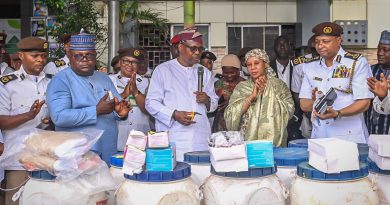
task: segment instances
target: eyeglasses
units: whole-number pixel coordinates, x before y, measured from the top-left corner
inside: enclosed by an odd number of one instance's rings
[[[88,60],[86,61],[91,61],[95,59],[96,59],[96,54],[94,53],[88,53],[84,55],[80,54],[77,54],[73,55],[73,58],[77,61],[82,61],[84,59]]]
[[[191,52],[194,53],[197,51],[200,53],[201,53],[206,49],[203,47],[190,46],[182,42],[180,43],[190,49]]]
[[[135,66],[139,65],[139,62],[135,61],[131,61],[126,59],[121,59],[121,62],[125,65],[130,65]]]

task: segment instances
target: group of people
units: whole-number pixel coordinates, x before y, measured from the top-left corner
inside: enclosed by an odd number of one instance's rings
[[[18,153],[23,132],[44,124],[56,130],[67,131],[77,131],[87,128],[96,128],[105,131],[93,148],[108,164],[111,155],[124,149],[129,132],[133,129],[145,132],[150,130],[161,131],[169,131],[170,141],[176,142],[177,158],[181,162],[184,152],[208,150],[207,138],[214,132],[229,130],[240,131],[246,140],[255,140],[262,139],[272,141],[275,146],[286,146],[287,141],[302,137],[305,129],[312,126],[311,138],[336,137],[359,143],[366,143],[368,134],[389,134],[390,106],[389,98],[390,48],[390,31],[383,31],[378,47],[378,64],[371,69],[367,61],[362,55],[345,51],[341,45],[342,28],[334,23],[326,22],[317,25],[312,30],[314,34],[308,43],[308,54],[293,59],[291,55],[291,46],[288,38],[281,36],[275,39],[275,47],[276,59],[270,60],[268,54],[261,48],[242,48],[238,55],[228,54],[221,59],[222,75],[213,74],[212,69],[216,56],[210,52],[204,50],[202,36],[196,29],[187,29],[180,32],[170,40],[173,59],[156,66],[151,74],[148,69],[148,62],[147,52],[142,48],[124,48],[119,50],[111,65],[116,70],[116,74],[108,75],[96,70],[96,54],[94,36],[86,33],[70,34],[61,39],[67,54],[62,58],[46,64],[48,43],[44,40],[33,37],[24,38],[17,44],[21,67],[13,72],[0,76],[0,128],[4,138],[0,151],[5,151],[0,158],[1,165],[5,170],[5,188],[10,189],[17,187],[27,179],[27,174],[18,161],[10,161],[9,153]],[[319,100],[320,93],[325,94],[331,88],[335,89],[337,96],[332,105],[322,112],[313,108]],[[5,193],[6,204],[16,204],[11,199],[16,190]]]

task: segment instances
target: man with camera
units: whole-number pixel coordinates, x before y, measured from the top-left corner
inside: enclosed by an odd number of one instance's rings
[[[311,138],[325,138],[329,137],[338,138],[351,141],[358,143],[366,143],[368,135],[367,128],[365,124],[363,114],[368,108],[371,100],[374,96],[369,90],[365,80],[372,76],[370,67],[367,61],[361,54],[346,52],[341,46],[343,30],[341,26],[330,22],[325,22],[315,26],[312,30],[315,35],[315,47],[320,56],[315,58],[306,59],[303,66],[304,76],[299,96],[301,107],[304,112],[313,111],[313,128]],[[318,93],[326,94],[321,98],[317,99]]]

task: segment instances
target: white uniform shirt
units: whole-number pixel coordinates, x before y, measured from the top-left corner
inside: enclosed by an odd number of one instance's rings
[[[14,80],[10,80],[6,83],[1,83],[0,90],[0,115],[17,115],[23,113],[28,112],[35,100],[45,100],[46,96],[46,89],[50,79],[46,78],[44,73],[42,71],[39,76],[32,76],[27,74],[22,65],[20,69],[9,75],[9,76],[13,76]],[[20,152],[20,145],[23,140],[24,135],[19,134],[31,130],[40,124],[42,119],[48,116],[47,106],[44,103],[39,114],[33,119],[19,126],[9,130],[2,130],[4,137],[4,141],[5,149],[3,154],[0,158],[0,164],[6,164],[11,165],[4,168],[7,170],[24,170],[16,159],[11,160],[5,156],[12,156]]]
[[[55,75],[62,70],[70,66],[70,62],[68,57],[65,55],[64,57],[53,61],[48,63],[44,68],[44,73],[52,75]]]
[[[375,111],[381,114],[387,115],[390,114],[390,92],[388,92],[387,96],[381,101],[377,96],[374,98],[373,103],[373,107]]]
[[[144,132],[146,134],[150,129],[149,120],[149,116],[141,111],[139,107],[136,105],[135,100],[131,100],[132,96],[128,96],[132,106],[132,110],[129,113],[127,120],[117,121],[118,127],[118,139],[117,148],[119,151],[123,151],[126,144],[129,132],[133,129],[135,130]],[[122,77],[120,72],[109,76],[115,86],[118,93],[122,93],[128,82],[130,78]],[[143,94],[145,94],[147,89],[149,85],[150,78],[143,77],[137,74],[136,77],[136,85],[139,91]]]
[[[288,87],[290,88],[290,66],[291,62],[289,60],[289,62],[286,67],[285,67],[276,60],[276,64],[278,76],[278,78],[282,80],[287,86]]]
[[[3,169],[0,165],[0,183],[4,178],[4,167]],[[0,143],[4,143],[3,134],[2,136],[2,132],[0,129]]]
[[[208,149],[208,138],[211,134],[211,128],[207,116],[207,109],[205,105],[196,102],[196,96],[194,93],[197,89],[198,74],[197,73],[198,64],[191,67],[184,67],[180,65],[176,58],[157,66],[153,73],[146,99],[146,108],[151,115],[156,118],[156,131],[169,131],[169,135],[170,141],[176,142],[177,157],[178,161],[182,161],[184,152],[199,151],[203,151]],[[203,80],[203,90],[210,98],[210,112],[214,111],[218,105],[218,96],[215,94],[212,73],[205,68]],[[173,120],[172,115],[174,110],[183,111],[192,111],[200,113],[202,115],[196,115],[194,121],[197,122],[186,127],[178,122]]]
[[[295,65],[293,69],[291,90],[296,93],[299,93],[301,88],[302,82],[304,77],[303,68],[304,63],[302,62],[300,63]],[[308,54],[303,57],[308,59],[312,58],[312,54]],[[294,60],[296,60],[295,58]],[[298,58],[297,60],[299,60]]]
[[[325,94],[331,87],[346,90],[349,86],[350,78],[348,72],[351,72],[354,60],[345,56],[346,53],[341,47],[333,62],[333,66],[328,68],[323,57],[322,59],[303,64],[304,77],[301,88],[299,98],[311,99],[312,90],[316,87]],[[322,120],[316,119],[313,123],[311,138],[326,138],[331,137],[343,139],[359,143],[366,143],[368,135],[367,128],[364,121],[363,113],[360,113],[353,116],[346,117],[336,120],[332,119]],[[375,96],[369,91],[366,81],[367,78],[372,76],[371,70],[367,60],[363,57],[359,57],[356,62],[352,83],[352,88],[353,94],[348,94],[343,92],[337,91],[337,98],[333,105],[334,110],[339,110],[352,104],[355,100],[362,99],[370,99]]]

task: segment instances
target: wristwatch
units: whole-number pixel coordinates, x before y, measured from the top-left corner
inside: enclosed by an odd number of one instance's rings
[[[335,120],[337,120],[341,119],[342,116],[340,110],[338,110],[337,112],[337,116],[333,119]]]

